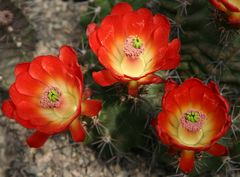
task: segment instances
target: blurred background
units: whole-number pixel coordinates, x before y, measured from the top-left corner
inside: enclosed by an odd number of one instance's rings
[[[126,93],[126,88],[118,85],[106,89],[96,85],[91,77],[91,72],[100,70],[102,68],[89,48],[85,33],[87,25],[91,22],[99,23],[111,10],[118,0],[9,0],[0,0],[0,106],[4,99],[8,98],[8,87],[15,81],[13,71],[17,62],[30,61],[36,56],[49,54],[58,55],[59,47],[66,44],[76,48],[85,76],[86,87],[95,89],[93,96],[105,100],[104,114],[92,122],[87,122],[90,129],[89,136],[85,143],[73,143],[68,133],[62,133],[49,139],[43,148],[37,150],[28,148],[24,140],[31,132],[10,119],[6,119],[0,111],[0,177],[135,177],[186,176],[177,169],[178,156],[172,157],[167,154],[167,150],[156,138],[150,124],[150,119],[155,117],[160,110],[160,103],[163,90],[163,85],[147,86],[141,90],[141,99],[129,99]],[[240,41],[239,28],[228,24],[223,14],[215,9],[205,0],[127,0],[134,8],[147,7],[154,13],[162,13],[168,17],[172,25],[171,38],[180,38],[182,42],[182,61],[180,67],[174,70],[157,73],[165,78],[172,78],[180,82],[191,76],[196,76],[206,81],[213,80],[219,84],[223,95],[227,97],[232,106],[231,113],[234,122],[229,133],[221,143],[231,146],[231,152],[229,156],[221,158],[210,157],[200,153],[197,168],[191,176],[240,176],[240,149],[239,136],[240,128],[239,124],[240,78]],[[123,117],[130,122],[125,122],[118,126]],[[136,107],[145,111],[134,112]]]

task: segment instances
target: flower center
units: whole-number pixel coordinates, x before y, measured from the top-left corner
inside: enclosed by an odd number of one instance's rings
[[[183,127],[187,130],[191,132],[195,132],[199,131],[202,127],[206,118],[206,115],[198,111],[192,110],[188,110],[190,111],[185,112],[182,116],[180,120],[182,127]]]
[[[192,111],[190,112],[185,113],[185,119],[188,121],[193,122],[197,122],[199,119],[199,113],[197,112]]]
[[[143,53],[144,49],[144,45],[142,40],[137,36],[129,36],[126,40],[124,44],[124,48],[123,50],[126,56],[132,59],[137,59],[140,55],[141,54]]]
[[[49,91],[48,94],[48,99],[53,102],[55,102],[59,100],[59,98],[60,94],[56,91],[58,90],[53,89]]]
[[[43,94],[41,98],[40,103],[43,108],[56,108],[60,106],[61,102],[61,95],[62,95],[59,89],[55,87],[47,87],[43,93]]]

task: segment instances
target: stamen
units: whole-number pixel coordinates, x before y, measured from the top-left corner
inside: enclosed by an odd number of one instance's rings
[[[62,95],[59,89],[55,87],[50,86],[52,87],[47,87],[43,93],[42,97],[41,98],[40,103],[43,108],[56,108],[60,106],[61,102],[61,95]]]
[[[126,40],[124,44],[124,48],[123,50],[126,56],[132,59],[137,59],[140,55],[141,54],[143,53],[144,49],[144,45],[141,39],[137,36],[129,36]]]
[[[202,127],[206,118],[205,114],[202,113],[198,111],[194,110],[190,110],[186,112],[182,115],[182,116],[180,120],[182,126],[187,130],[191,132],[195,132],[199,131]]]

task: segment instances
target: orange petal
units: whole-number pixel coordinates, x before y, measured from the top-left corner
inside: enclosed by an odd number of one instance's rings
[[[194,166],[194,151],[187,150],[183,150],[181,153],[181,155],[179,165],[180,169],[185,173],[189,173],[193,170]]]
[[[123,23],[125,27],[126,36],[130,36],[131,35],[135,36],[136,35],[142,39],[145,41],[143,42],[147,42],[152,32],[153,28],[152,24],[153,22],[152,17],[153,19],[152,13],[149,9],[143,8],[141,8],[136,11],[132,12],[131,12],[123,16]]]
[[[22,94],[29,96],[33,96],[35,97],[40,96],[41,93],[46,87],[47,86],[38,80],[34,79],[27,73],[21,73],[17,78],[15,84],[17,91]]]
[[[181,116],[182,113],[180,108],[181,108],[175,100],[173,92],[174,94],[175,92],[175,90],[173,90],[164,95],[163,100],[162,98],[162,103],[163,109],[167,110],[167,111],[172,113],[177,117]]]
[[[41,65],[42,60],[46,59],[47,57],[50,60],[54,59],[58,59],[57,58],[50,56],[38,56],[40,57],[36,57],[31,63],[29,67],[29,68],[28,72],[31,77],[37,80],[40,80],[45,82],[48,83],[50,82],[53,83],[55,82],[55,77],[51,77],[47,72],[47,71],[44,70]]]
[[[178,85],[174,80],[170,79],[169,78],[166,84],[165,83],[165,88],[164,89],[165,93],[173,90],[178,87]]]
[[[206,85],[214,92],[220,94],[219,89],[219,87],[215,82],[211,81]]]
[[[41,66],[51,77],[55,79],[59,78],[64,79],[69,79],[65,77],[67,76],[68,71],[65,67],[63,62],[56,57],[50,56],[46,56],[41,59]]]
[[[182,111],[183,112],[187,111],[186,109],[192,108],[191,107],[191,101],[189,92],[189,88],[184,85],[180,85],[175,91],[174,89],[174,93],[173,97],[175,100],[175,101]]]
[[[4,100],[2,104],[2,108],[1,108],[4,115],[10,118],[14,118],[14,112],[16,108],[15,107],[14,103],[9,99],[10,100]]]
[[[101,23],[101,26],[105,26],[105,25],[107,26],[112,25],[114,30],[114,41],[116,40],[117,41],[118,39],[116,38],[122,38],[122,40],[125,40],[126,36],[125,38],[125,34],[124,27],[126,26],[123,25],[122,16],[110,15],[109,15],[105,17]],[[120,48],[123,46],[117,46],[116,47]],[[116,43],[114,42],[115,44],[116,46]]]
[[[153,37],[154,43],[156,46],[156,48],[166,47],[168,45],[169,31],[168,29],[161,26],[154,31],[154,35]]]
[[[76,76],[81,80],[79,81],[83,81],[83,75],[80,67],[78,63],[78,60],[77,55],[73,48],[72,48],[69,46],[62,46],[60,49],[59,58],[63,63],[64,65],[71,74]]]
[[[204,93],[204,87],[193,86],[193,88],[192,86],[189,90],[189,93],[192,104],[195,109],[197,109],[201,110],[202,106],[203,106],[205,105],[201,104],[203,99]]]
[[[14,115],[14,119],[20,124],[24,127],[27,128],[32,129],[36,127],[30,123],[32,122],[29,122],[31,121],[21,119],[17,114],[15,110]]]
[[[33,148],[39,148],[44,145],[44,144],[49,137],[50,135],[45,134],[38,131],[36,131],[36,132],[32,134],[32,135],[27,138],[27,140],[26,140],[28,145]]]
[[[167,18],[164,16],[160,14],[156,14],[153,18],[154,29],[158,28],[159,27],[164,28],[164,31],[165,29],[167,35],[169,35],[170,31],[170,24]]]
[[[108,52],[106,48],[102,47],[100,47],[98,51],[98,58],[101,64],[106,68],[116,75],[122,75],[121,72],[122,74],[121,68],[120,61],[118,61],[118,58],[114,57],[112,53]]]
[[[109,59],[111,59],[113,63],[120,63],[123,57],[123,53],[122,49],[124,44],[123,43],[124,38],[121,33],[121,29],[115,29],[113,24],[103,24],[105,25],[101,25],[101,26],[97,31],[97,36],[101,44],[105,49],[109,57]],[[110,20],[111,15],[108,19]],[[115,19],[118,20],[118,18]],[[114,20],[113,18],[112,20]],[[107,23],[106,21],[105,23]],[[120,28],[119,26],[118,28]],[[118,34],[119,33],[121,34]]]
[[[144,24],[144,26],[141,31],[140,37],[142,37],[143,38],[145,42],[147,42],[152,34],[153,29],[154,31],[153,24],[153,17],[152,13],[149,9],[145,8],[141,8],[136,11],[136,13],[137,13],[139,17],[141,17]]]
[[[228,11],[226,7],[225,7],[223,3],[218,0],[210,0],[211,3],[218,9],[225,12]]]
[[[155,64],[154,70],[159,70],[159,69],[163,70],[167,70],[176,68],[179,65],[180,61],[180,57],[179,53],[180,49],[180,41],[177,39],[175,39],[169,43],[168,47],[164,56],[164,57],[161,58],[161,60],[157,60],[156,65]],[[160,55],[156,55],[157,58]]]
[[[71,122],[73,120],[71,119],[67,119],[67,120],[63,122],[61,118],[60,120],[56,120],[48,123],[48,124],[41,126],[37,127],[37,130],[43,132],[47,134],[55,134],[66,130]]]
[[[178,131],[177,127],[174,127],[179,124],[177,119],[178,118],[171,114],[170,116],[169,112],[165,111],[163,111],[159,113],[157,120],[157,122],[159,129],[158,131],[161,132],[167,132],[168,135],[172,137],[170,138],[175,138],[177,135]]]
[[[58,87],[57,85],[58,89],[60,87],[63,89],[61,90],[66,90],[67,84],[66,82],[70,81],[70,82],[74,80],[73,78],[76,77],[72,75],[78,75],[79,72],[75,71],[75,69],[68,69],[70,68],[66,66],[66,63],[70,64],[68,62],[70,61],[64,61],[66,62],[64,63],[59,59],[55,57],[49,56],[45,56],[45,57],[41,59],[41,65],[42,69],[44,69],[51,78],[55,80],[50,82],[49,80],[40,79],[38,79],[44,83],[48,83],[46,84],[49,85],[55,86],[57,83]],[[80,77],[82,77],[81,72],[79,77],[79,80],[83,79]],[[80,70],[80,68],[76,66],[78,71]],[[63,59],[66,60],[67,60],[68,59]],[[73,64],[74,65],[72,62],[71,65]]]
[[[18,90],[16,88],[15,84],[12,84],[9,90],[9,94],[12,101],[15,105],[18,105],[20,102],[25,101],[32,102],[39,101],[39,99],[31,96],[24,95],[18,92]]]
[[[222,96],[221,95],[220,90],[219,92],[220,88],[219,90],[219,84],[218,86],[215,82],[211,81],[206,85],[213,91],[213,92],[217,94],[218,98],[222,101],[223,105],[226,107],[227,113],[229,111],[230,107],[228,101]]]
[[[97,31],[97,35],[98,39],[102,46],[108,50],[108,51],[112,53],[113,42],[115,42],[114,28],[112,24],[104,24],[106,25],[101,25]]]
[[[113,8],[111,12],[111,15],[123,15],[127,13],[132,11],[133,10],[130,4],[129,4],[125,2],[121,2],[121,3],[116,4]]]
[[[128,36],[133,35],[133,36],[141,34],[141,31],[144,26],[144,24],[138,21],[143,19],[141,19],[141,16],[140,18],[136,12],[131,12],[127,14],[123,16],[123,24],[126,26],[124,30],[125,30],[126,36]]]
[[[80,142],[84,140],[85,138],[85,131],[80,121],[78,121],[80,120],[76,118],[70,125],[69,128],[70,131],[73,139],[75,142]]]
[[[99,112],[102,108],[102,102],[98,100],[86,100],[82,102],[81,109],[82,109],[81,111],[82,115],[88,116],[92,117],[90,116],[94,116],[98,115]]]
[[[17,76],[22,73],[25,72],[27,72],[30,64],[29,62],[25,63],[21,63],[17,65],[14,71],[15,76]]]
[[[96,82],[100,85],[104,87],[107,86],[113,85],[114,83],[118,82],[118,80],[112,76],[111,72],[107,70],[103,70],[98,72],[93,72],[92,74],[95,81]]]
[[[223,156],[228,154],[228,149],[224,146],[217,143],[215,144],[214,145],[210,147],[211,148],[207,150],[208,153],[215,156]]]
[[[229,11],[234,12],[240,12],[240,1],[238,0],[221,0],[221,1]]]
[[[29,102],[26,100],[21,102],[17,105],[17,109],[16,112],[21,119],[30,121],[33,125],[37,125],[39,126],[48,124],[51,120],[55,118],[56,119],[55,117],[48,117],[42,114],[41,112],[43,109],[43,111],[45,110],[38,105],[32,104],[34,103]]]
[[[101,46],[101,45],[98,39],[97,35],[97,31],[95,31],[91,33],[88,38],[89,44],[94,53],[97,55],[98,51]]]
[[[204,91],[203,100],[202,98],[201,104],[203,105],[202,107],[202,111],[203,109],[205,113],[211,113],[215,112],[216,108],[217,110],[219,106],[221,106],[222,101],[218,99],[218,98],[217,94],[213,93],[212,90],[211,90],[206,87]],[[223,105],[225,109],[226,111],[225,105]]]
[[[225,109],[221,106],[220,106],[213,112],[207,113],[207,118],[205,122],[203,127],[202,128],[206,135],[207,136],[206,132],[214,130],[216,134],[211,136],[216,136],[229,121],[229,117],[228,114]]]

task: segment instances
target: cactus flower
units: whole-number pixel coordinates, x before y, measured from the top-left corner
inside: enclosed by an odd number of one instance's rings
[[[163,79],[153,73],[159,70],[167,70],[176,68],[179,64],[180,58],[179,52],[180,48],[180,42],[177,38],[169,42],[170,25],[169,22],[165,16],[159,14],[153,15],[151,11],[145,8],[141,8],[136,11],[134,11],[130,5],[124,1],[114,6],[110,14],[105,17],[99,26],[93,23],[89,24],[87,31],[88,38],[90,47],[97,56],[99,61],[105,68],[104,70],[97,72],[93,72],[93,78],[100,86],[109,86],[117,82],[126,83],[128,86],[129,95],[136,96],[138,92],[138,86],[144,84],[159,83],[163,81]]]
[[[28,146],[37,148],[42,146],[48,138],[52,135],[69,129],[71,133],[73,140],[77,142],[85,140],[85,131],[79,119],[78,119],[80,115],[93,116],[97,115],[101,108],[101,102],[97,100],[91,100],[82,98],[83,92],[83,77],[80,66],[77,61],[77,56],[75,52],[71,47],[64,46],[61,47],[59,57],[51,56],[41,56],[37,57],[31,62],[18,64],[15,69],[16,81],[11,86],[9,91],[10,99],[3,102],[2,109],[3,113],[8,117],[13,119],[26,128],[34,129],[35,131],[27,140]]]
[[[165,88],[165,93],[162,100],[162,109],[157,118],[153,120],[153,125],[155,128],[158,136],[162,141],[165,144],[171,148],[180,151],[179,167],[183,172],[188,173],[192,171],[194,167],[195,154],[204,151],[216,156],[226,155],[228,151],[226,147],[217,143],[217,142],[228,130],[231,124],[231,120],[228,114],[229,110],[229,105],[225,98],[220,95],[218,87],[213,81],[205,85],[200,80],[193,78],[186,80],[182,85],[178,85],[173,81],[168,81]]]
[[[228,20],[230,24],[237,26],[240,26],[240,1],[238,0],[210,0],[211,3],[219,10],[224,12],[228,16]]]

